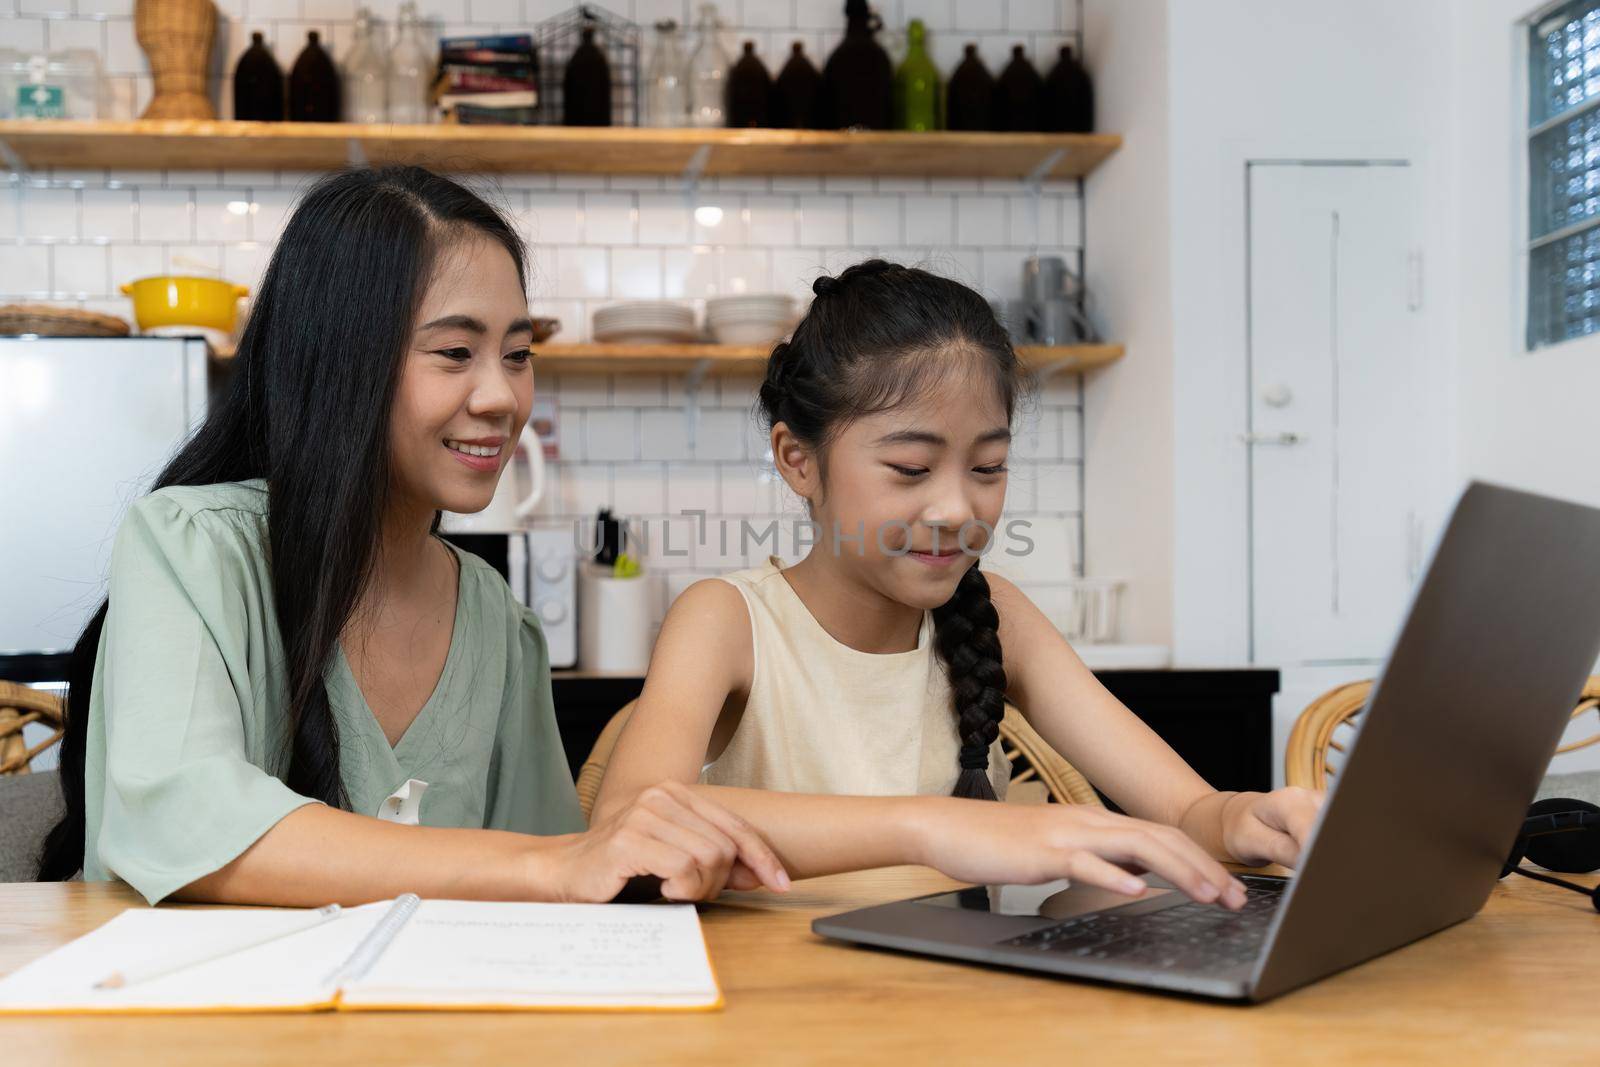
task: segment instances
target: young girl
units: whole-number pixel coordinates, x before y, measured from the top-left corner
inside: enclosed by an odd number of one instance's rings
[[[788,879],[760,838],[713,800],[677,786],[647,791],[586,831],[554,722],[544,635],[492,568],[435,536],[439,511],[472,512],[485,508],[531,409],[533,382],[522,241],[499,214],[460,185],[415,167],[345,171],[321,180],[301,201],[275,250],[242,339],[232,391],[122,522],[112,557],[109,594],[74,652],[61,777],[68,814],[47,841],[41,878],[124,879],[153,903],[164,898],[293,905],[370,901],[408,891],[441,897],[607,901],[633,876],[655,875],[674,898],[712,897],[724,886],[786,888]],[[377,818],[412,778],[425,783],[418,827]]]
[[[1135,872],[1152,869],[1200,900],[1242,906],[1245,890],[1216,861],[1295,863],[1322,797],[1307,790],[1218,794],[1100,685],[1046,618],[1012,583],[979,568],[979,554],[1023,550],[998,536],[1020,369],[1014,351],[985,301],[971,289],[925,272],[874,259],[815,282],[812,309],[771,356],[759,397],[777,470],[808,507],[818,540],[801,562],[783,569],[779,562],[694,584],[675,602],[661,630],[641,698],[617,745],[595,810],[603,817],[660,779],[687,784],[748,818],[797,877],[852,867],[919,861],[972,882],[1037,881],[1064,876],[1131,894],[1143,891]],[[1008,772],[996,735],[1008,699],[1042,736],[1136,819],[1087,807],[978,804],[1003,792]]]

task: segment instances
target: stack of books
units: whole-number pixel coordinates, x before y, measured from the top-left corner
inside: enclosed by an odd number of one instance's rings
[[[440,66],[433,93],[443,121],[464,124],[527,125],[535,124],[538,105],[538,60],[530,34],[440,39]]]

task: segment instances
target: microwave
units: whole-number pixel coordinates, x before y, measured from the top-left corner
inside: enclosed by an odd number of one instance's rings
[[[440,533],[445,539],[481,557],[504,577],[517,600],[535,613],[545,634],[551,669],[570,669],[577,665],[577,556],[569,530],[562,527],[501,533]]]

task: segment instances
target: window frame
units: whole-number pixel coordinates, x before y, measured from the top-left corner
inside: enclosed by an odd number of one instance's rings
[[[1522,75],[1513,82],[1521,93],[1514,94],[1513,113],[1517,118],[1521,157],[1517,241],[1516,299],[1522,317],[1521,344],[1527,353],[1600,335],[1600,304],[1584,317],[1592,322],[1592,330],[1566,334],[1566,315],[1551,308],[1551,302],[1565,300],[1565,288],[1537,284],[1542,250],[1588,233],[1600,241],[1600,208],[1580,220],[1543,231],[1535,223],[1536,210],[1547,214],[1548,170],[1555,153],[1539,150],[1539,138],[1585,117],[1600,123],[1600,88],[1580,102],[1554,114],[1538,116],[1535,111],[1547,89],[1548,60],[1544,56],[1543,37],[1557,23],[1567,21],[1577,12],[1591,13],[1600,20],[1600,0],[1556,0],[1537,9],[1517,23]],[[1592,169],[1600,171],[1600,159]],[[1554,324],[1561,332],[1548,329]]]

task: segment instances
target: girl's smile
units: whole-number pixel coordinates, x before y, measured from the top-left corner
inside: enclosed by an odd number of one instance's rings
[[[965,555],[959,547],[952,547],[948,549],[942,548],[938,551],[912,551],[908,553],[910,557],[927,566],[938,568],[949,567]]]

